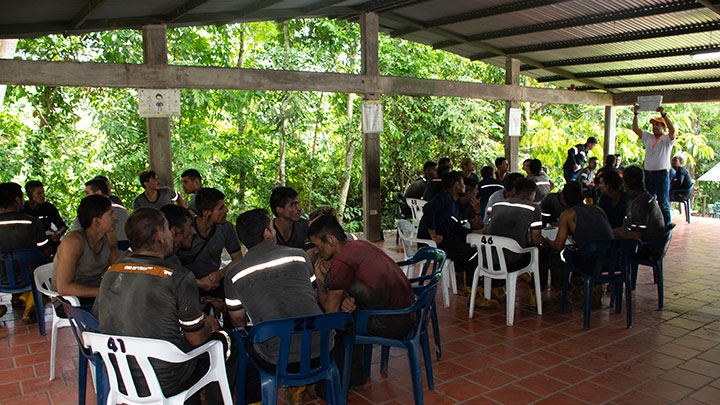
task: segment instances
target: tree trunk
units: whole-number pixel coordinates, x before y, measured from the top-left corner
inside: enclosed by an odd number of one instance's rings
[[[312,190],[313,186],[314,174],[312,170],[313,166],[312,163],[316,153],[317,143],[317,139],[319,131],[323,116],[323,112],[322,108],[324,96],[325,93],[321,93],[320,95],[314,128],[310,159],[311,169],[308,187],[308,195],[307,204],[308,208],[312,208]]]
[[[339,203],[338,215],[340,223],[342,224],[348,195],[351,178],[351,170],[356,147],[356,143],[353,136],[353,128],[352,124],[354,99],[357,96],[353,93],[349,93],[347,101],[347,129],[345,143],[345,161]]]
[[[289,92],[285,92],[285,96],[280,111],[281,116],[280,131],[281,135],[279,151],[278,179],[280,186],[285,186],[286,182],[285,176],[286,172],[285,162],[286,146],[286,140],[287,120],[285,112],[288,101],[291,96]],[[290,54],[290,49],[288,23],[283,21],[283,32],[285,52],[285,68],[289,68]]]
[[[14,56],[18,39],[0,39],[0,59],[10,59]],[[6,85],[0,85],[0,111],[4,110],[3,109],[4,97],[6,90]]]
[[[244,33],[245,26],[242,22],[240,25],[240,41],[236,66],[237,67],[242,69],[244,57],[245,36]],[[240,206],[244,205],[244,201],[247,181],[244,177],[248,174],[243,172],[239,174],[237,184],[239,185],[237,195]],[[244,116],[244,111],[245,103],[239,104],[238,105],[238,110],[236,122],[237,122],[237,135],[240,136],[244,131],[246,123]]]

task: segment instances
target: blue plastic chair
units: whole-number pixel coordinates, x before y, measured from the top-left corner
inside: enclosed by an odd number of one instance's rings
[[[691,210],[690,203],[691,196],[694,185],[693,181],[688,189],[678,189],[670,190],[669,195],[669,202],[677,202],[684,207],[685,214],[687,223],[689,224],[691,216],[690,213]]]
[[[6,252],[0,252],[0,260],[2,261],[5,272],[6,282],[0,277],[0,292],[14,294],[23,293],[27,291],[32,291],[36,316],[40,335],[44,336],[46,332],[44,313],[43,296],[36,287],[32,275],[34,268],[43,264],[48,263],[48,258],[39,251],[35,249],[20,249]],[[17,280],[15,270],[17,270],[22,280]]]
[[[661,253],[658,260],[653,261],[635,256],[630,258],[632,283],[633,290],[636,286],[638,269],[640,265],[651,267],[653,270],[653,277],[654,281],[657,285],[658,301],[658,309],[663,309],[664,303],[663,267],[663,260],[672,238],[672,232],[676,225],[671,223],[667,227],[663,239],[652,241],[645,241],[641,242],[641,248],[652,247],[662,248]]]
[[[345,358],[342,383],[334,356],[331,356],[330,343],[332,338],[331,330],[346,331],[353,322],[352,316],[347,312],[334,312],[331,313],[267,321],[254,325],[249,333],[242,329],[235,329],[235,336],[239,343],[239,350],[236,381],[236,404],[245,405],[246,368],[249,360],[259,371],[261,379],[263,404],[276,404],[278,386],[300,386],[309,384],[325,379],[328,395],[327,404],[345,404],[347,400],[354,334],[348,333],[342,335]],[[246,344],[257,344],[275,338],[279,339],[278,365],[273,371],[260,366],[247,351]],[[301,357],[297,371],[288,371],[290,342],[293,336],[300,339]],[[311,365],[311,352],[313,332],[316,340],[320,338],[320,364],[316,366]]]
[[[590,328],[590,316],[592,305],[593,288],[595,284],[613,283],[613,294],[610,305],[615,304],[616,313],[621,313],[622,292],[625,287],[627,304],[627,328],[632,327],[632,301],[629,258],[636,253],[640,246],[640,241],[631,239],[623,240],[600,240],[589,242],[580,250],[569,248],[564,250],[563,255],[565,262],[565,268],[561,306],[561,313],[565,313],[568,287],[571,273],[575,273],[582,277],[584,284],[583,326],[585,330]],[[591,274],[583,271],[577,267],[574,261],[576,257],[582,258],[590,255],[595,255],[594,264]]]
[[[404,309],[362,310],[357,312],[355,331],[356,335],[355,343],[366,345],[364,349],[365,373],[369,377],[372,358],[372,345],[382,345],[382,358],[387,358],[390,346],[407,350],[412,380],[413,392],[416,404],[423,404],[422,366],[420,356],[424,357],[428,386],[429,390],[434,388],[432,365],[427,326],[431,311],[431,304],[435,302],[435,296],[438,283],[438,277],[426,276],[430,282],[426,285],[425,289],[412,306]],[[416,326],[406,339],[399,340],[370,335],[368,328],[369,319],[374,316],[412,314],[416,315]]]
[[[395,263],[400,267],[409,266],[414,267],[416,263],[425,262],[422,267],[419,277],[409,279],[410,283],[414,284],[413,289],[416,296],[420,296],[427,288],[431,284],[430,279],[435,278],[441,280],[443,270],[446,263],[446,253],[440,249],[429,247],[423,247],[417,251],[413,257],[407,260]],[[430,314],[432,322],[437,361],[440,361],[442,356],[439,326],[436,302],[431,302],[431,310]],[[381,370],[386,373],[387,367],[387,357],[381,360]]]
[[[85,405],[88,361],[92,364],[95,370],[95,386],[98,405],[105,404],[107,400],[109,385],[103,363],[99,354],[93,353],[90,347],[86,347],[81,337],[83,332],[88,331],[100,331],[99,324],[95,317],[87,311],[90,309],[86,307],[77,307],[72,305],[63,297],[57,297],[62,305],[66,315],[70,321],[70,325],[78,345],[78,404]]]

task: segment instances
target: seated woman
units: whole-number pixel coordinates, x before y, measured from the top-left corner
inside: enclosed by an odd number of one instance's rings
[[[107,197],[100,195],[91,195],[82,199],[77,211],[79,221],[82,229],[70,232],[62,241],[53,262],[53,286],[60,295],[67,295],[79,297],[82,305],[91,305],[97,295],[102,277],[109,265],[115,262],[119,255],[117,247],[117,239],[114,233],[116,218],[110,201]]]
[[[582,249],[586,243],[596,240],[614,240],[612,229],[604,212],[596,206],[584,205],[583,200],[583,193],[582,186],[576,182],[570,182],[562,189],[563,197],[569,208],[564,211],[560,216],[557,235],[553,241],[543,236],[543,243],[558,252],[565,248],[567,239],[571,235],[576,248]],[[552,287],[557,290],[562,289],[562,281],[565,267],[556,255],[551,261],[551,267]],[[582,263],[577,263],[580,269],[589,268]]]

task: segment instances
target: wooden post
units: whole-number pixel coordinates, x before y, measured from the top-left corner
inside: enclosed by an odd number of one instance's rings
[[[172,172],[172,158],[170,124],[170,117],[146,118],[149,160],[150,168],[156,172],[159,180],[163,186],[174,188],[174,184]],[[143,26],[143,46],[144,64],[151,65],[167,65],[168,61],[167,40],[166,26],[163,24],[155,24]]]
[[[615,153],[616,143],[616,107],[612,106],[606,106],[605,109],[604,130],[603,149],[603,156]]]
[[[510,122],[510,108],[519,108],[519,101],[515,100],[507,100],[505,103],[505,127],[504,131],[505,141],[505,156],[508,160],[510,165],[510,172],[514,172],[518,171],[519,142],[520,138],[519,136],[509,136]],[[506,70],[505,85],[519,86],[519,75],[520,61],[507,56],[506,61]]]
[[[363,213],[364,235],[366,239],[373,242],[382,240],[381,217],[380,170],[380,133],[369,133],[363,128],[362,142],[363,194]],[[365,13],[360,16],[362,75],[369,76],[369,80],[375,80],[379,77],[378,58],[378,15],[374,13]],[[379,94],[363,94],[363,100],[379,100]]]

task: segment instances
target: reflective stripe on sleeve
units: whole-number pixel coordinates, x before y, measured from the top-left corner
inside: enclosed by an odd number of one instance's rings
[[[28,220],[7,220],[5,221],[0,221],[0,225],[31,225],[32,223],[32,221]]]
[[[234,299],[226,298],[225,301],[227,306],[232,307],[242,306],[242,301],[238,299]]]
[[[192,320],[186,321],[180,319],[179,322],[183,327],[192,327],[197,325],[204,320],[205,315],[201,313],[198,317]]]
[[[41,247],[49,243],[49,239],[45,239],[44,241],[40,242],[39,241],[36,245],[37,247]]]
[[[306,261],[304,257],[300,256],[289,256],[258,264],[247,268],[239,272],[233,276],[231,281],[234,283],[240,279],[258,271],[265,270],[269,268],[276,267],[286,264],[294,262],[298,262],[305,263]]]
[[[535,221],[537,222],[532,222],[530,225],[531,228],[540,227],[542,227],[542,221]]]
[[[534,211],[536,207],[529,205],[517,203],[503,202],[498,202],[493,205],[494,206],[507,206],[511,207],[527,209],[527,210]]]

